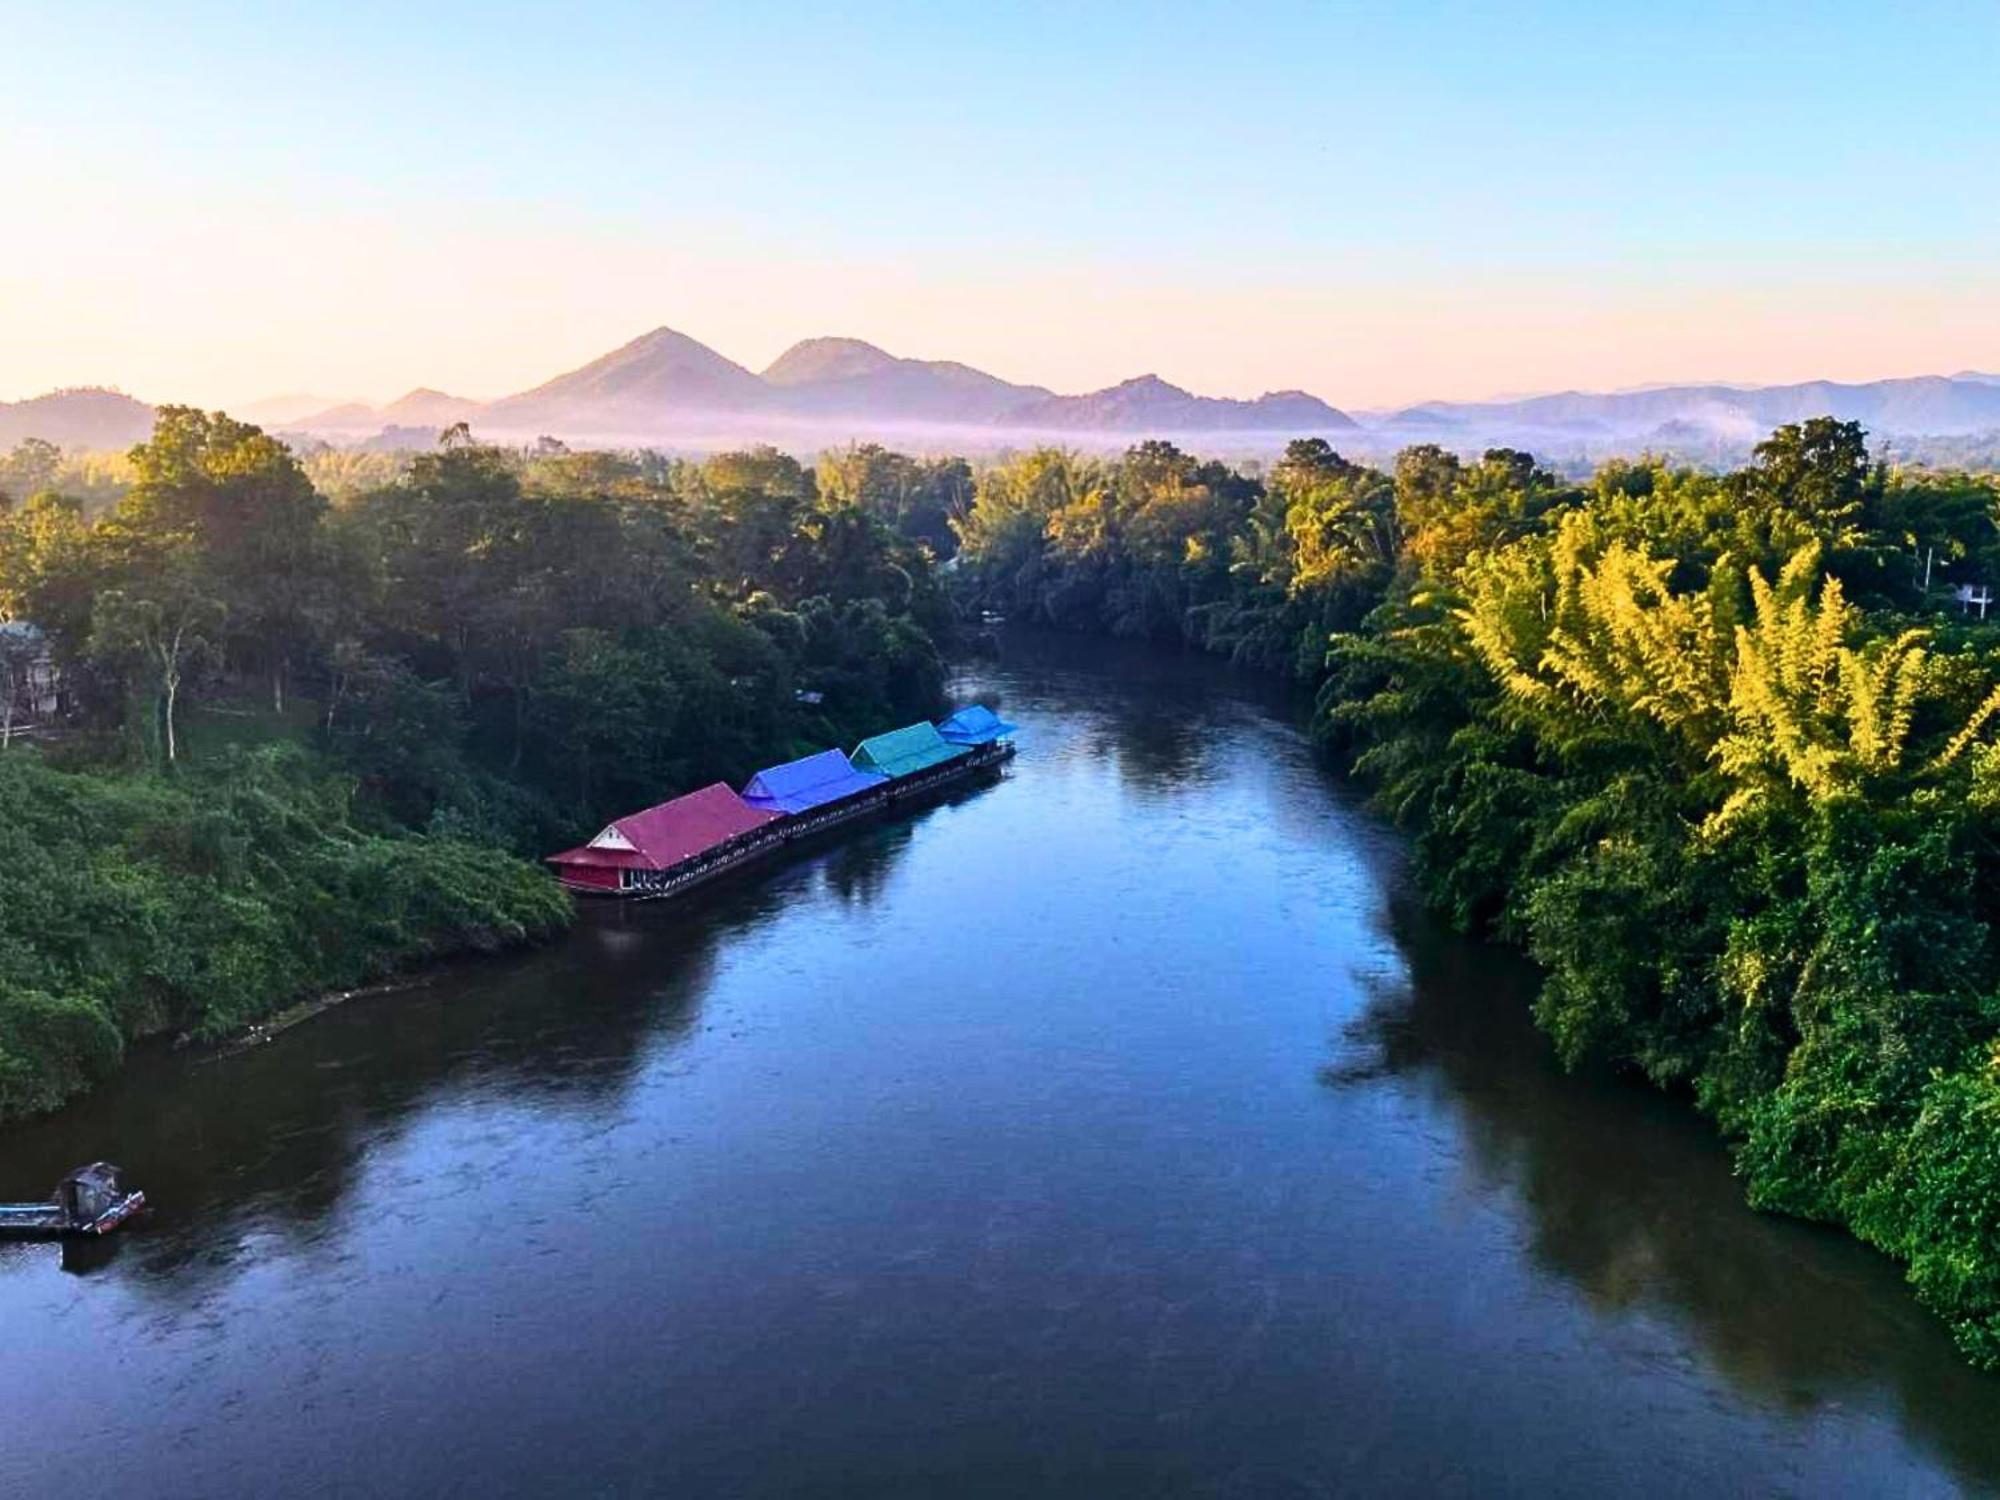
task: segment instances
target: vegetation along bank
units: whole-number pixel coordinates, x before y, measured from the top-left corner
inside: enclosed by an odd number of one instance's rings
[[[986,473],[962,528],[964,576],[991,604],[1061,626],[1182,640],[1318,683],[1317,727],[1415,837],[1420,875],[1432,898],[1462,924],[1525,946],[1546,970],[1536,1016],[1566,1061],[1605,1061],[1687,1095],[1718,1124],[1755,1205],[1841,1225],[1907,1263],[1910,1281],[1978,1363],[2000,1364],[2000,778],[2000,632],[1977,603],[2000,572],[2000,486],[1988,475],[1882,469],[1857,425],[1819,420],[1777,430],[1739,471],[1711,475],[1653,462],[1612,462],[1575,484],[1504,448],[1468,462],[1432,446],[1406,449],[1389,472],[1346,462],[1322,442],[1297,442],[1262,480],[1147,444],[1112,464],[1041,452]]]
[[[968,470],[865,451],[809,469],[769,450],[687,463],[640,455],[499,451],[463,435],[329,498],[281,442],[219,414],[165,407],[152,438],[115,465],[82,462],[29,442],[0,458],[0,688],[10,713],[0,749],[0,1120],[50,1108],[108,1074],[138,1037],[223,1038],[302,999],[446,954],[532,940],[564,926],[569,898],[531,859],[639,804],[938,711],[950,614],[932,567],[948,495],[970,493]]]

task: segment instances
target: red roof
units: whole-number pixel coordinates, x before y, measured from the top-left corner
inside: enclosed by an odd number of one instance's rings
[[[720,782],[613,822],[598,838],[616,835],[631,847],[599,847],[597,842],[548,857],[551,863],[637,869],[666,869],[770,822],[775,814],[751,807],[725,784]]]

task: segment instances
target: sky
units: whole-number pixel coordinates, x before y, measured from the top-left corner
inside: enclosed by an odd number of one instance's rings
[[[2000,369],[2000,6],[1924,4],[1212,4],[566,4],[0,2],[0,400],[75,384],[112,384],[145,398],[227,405],[290,392],[383,401],[419,384],[484,398],[530,386],[663,324],[758,369],[798,338],[834,333],[1072,391],[1151,372],[1211,395],[1301,387],[1347,408],[1692,379],[1768,382]]]

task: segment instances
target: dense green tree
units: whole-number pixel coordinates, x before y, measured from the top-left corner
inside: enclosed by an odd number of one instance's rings
[[[170,765],[180,757],[178,729],[183,691],[190,678],[207,668],[219,653],[219,643],[228,612],[226,604],[204,593],[199,583],[182,569],[154,576],[142,595],[109,588],[96,596],[88,650],[93,659],[125,674],[131,691],[149,702],[161,758]]]
[[[135,482],[105,525],[105,541],[130,567],[193,568],[201,573],[200,588],[228,604],[229,620],[224,650],[232,667],[263,672],[278,707],[282,708],[286,681],[296,662],[319,644],[330,607],[331,582],[320,527],[326,506],[287,447],[257,428],[217,413],[172,406],[160,408],[153,437],[130,452]]]
[[[57,446],[42,439],[30,437],[20,442],[0,460],[0,513],[32,496],[53,489],[63,466],[63,454]]]

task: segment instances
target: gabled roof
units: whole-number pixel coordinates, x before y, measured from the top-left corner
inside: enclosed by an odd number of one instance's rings
[[[881,786],[888,778],[873,771],[857,771],[840,749],[831,749],[758,772],[743,789],[743,800],[753,807],[776,813],[796,814]]]
[[[984,705],[973,704],[959,710],[937,726],[941,737],[950,742],[963,745],[984,745],[1016,732],[1017,726],[1005,721]]]
[[[927,722],[910,726],[864,740],[850,757],[856,769],[879,772],[892,778],[910,775],[965,754],[967,748],[946,742],[933,725]]]
[[[753,830],[772,819],[771,812],[749,806],[727,785],[719,782],[611,823],[589,844],[549,857],[552,863],[639,869],[665,869]]]

